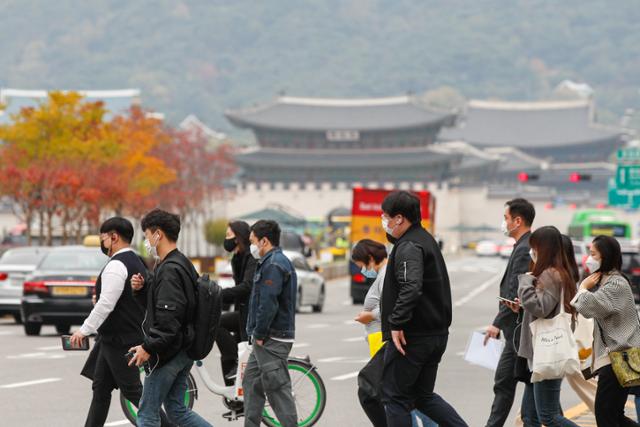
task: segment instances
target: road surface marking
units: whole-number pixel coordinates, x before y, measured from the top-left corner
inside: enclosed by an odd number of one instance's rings
[[[454,303],[454,307],[459,307],[467,303],[483,292],[485,291],[498,282],[502,276],[502,272],[494,276],[474,289],[466,295],[458,300]]]
[[[53,346],[41,347],[37,348],[37,350],[45,351],[54,350],[62,350],[61,345],[55,345],[57,346]]]
[[[46,378],[44,379],[25,382],[15,383],[0,386],[0,388],[15,388],[33,385],[35,385],[54,382],[61,381],[61,378]]]
[[[318,359],[318,362],[327,363],[335,362],[344,360],[345,359],[347,358],[343,357],[330,357],[328,358]]]
[[[349,299],[344,301],[343,300],[342,305],[347,306],[352,305],[352,301],[353,300]]]
[[[463,356],[465,355],[465,351],[459,351],[461,352],[457,352],[456,355],[457,356]]]
[[[359,371],[355,371],[350,373],[334,377],[330,378],[332,379],[330,380],[341,381],[357,377],[359,373]]]
[[[307,328],[312,329],[317,329],[326,328],[330,326],[329,324],[323,323],[315,323],[317,324],[313,324],[307,325]]]
[[[40,357],[47,356],[47,353],[41,352],[37,352],[35,353],[27,353],[15,355],[9,355],[5,357],[8,359],[12,359],[31,358],[35,358]]]
[[[116,421],[107,423],[104,424],[105,427],[110,426],[129,425],[130,425],[130,423],[129,421],[125,419],[125,420]]]
[[[357,342],[364,341],[365,339],[364,337],[360,336],[358,337],[354,337],[342,339],[342,342]]]
[[[294,343],[292,347],[293,348],[303,348],[308,347],[311,345],[308,343]]]
[[[17,334],[13,332],[15,331],[0,331],[0,335],[2,336],[9,335],[15,335]]]

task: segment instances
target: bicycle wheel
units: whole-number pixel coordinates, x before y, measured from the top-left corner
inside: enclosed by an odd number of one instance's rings
[[[124,396],[121,391],[120,396],[120,401],[121,407],[128,421],[135,425],[137,421],[137,407],[127,399]],[[189,408],[193,408],[194,402],[197,397],[197,386],[193,377],[190,372],[187,381],[187,390],[184,399],[185,406]],[[144,385],[144,380],[145,376],[144,369],[140,368],[141,381]]]
[[[292,390],[296,406],[299,427],[307,427],[315,425],[321,416],[326,406],[326,389],[322,379],[314,366],[304,361],[290,359],[288,362],[288,369],[291,379]],[[267,403],[263,412],[263,423],[268,426],[273,427],[282,427],[273,410]]]

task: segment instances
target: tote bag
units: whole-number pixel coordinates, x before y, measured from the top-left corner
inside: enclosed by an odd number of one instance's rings
[[[533,336],[533,345],[532,382],[539,382],[545,380],[562,378],[568,374],[581,373],[578,352],[578,347],[571,328],[571,314],[565,312],[564,305],[564,292],[562,292],[559,304],[561,309],[558,315],[550,319],[538,319],[532,322],[530,326]]]

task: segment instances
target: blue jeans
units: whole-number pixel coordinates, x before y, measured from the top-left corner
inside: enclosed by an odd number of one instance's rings
[[[542,423],[547,427],[578,427],[578,425],[564,417],[562,411],[560,404],[560,392],[562,379],[555,379],[553,380],[546,380],[526,385],[523,397],[521,411],[522,419],[525,427],[540,427]]]
[[[163,404],[169,418],[173,423],[186,427],[212,427],[212,425],[190,409],[184,405],[184,397],[187,390],[187,379],[194,361],[187,356],[186,351],[181,351],[170,361],[161,367],[156,368],[144,381],[143,392],[138,413],[137,427],[160,427],[160,409]]]
[[[438,424],[433,421],[425,415],[420,412],[421,411],[415,410],[413,411],[412,412],[412,427],[438,427]],[[418,420],[420,420],[421,424],[418,423]]]

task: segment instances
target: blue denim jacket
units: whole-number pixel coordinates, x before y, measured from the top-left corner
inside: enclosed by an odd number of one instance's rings
[[[249,303],[249,310],[247,324],[247,335],[255,340],[269,338],[293,339],[295,335],[295,315],[297,288],[297,278],[295,270],[289,259],[285,256],[280,248],[275,248],[263,256],[259,261],[255,272],[254,281]]]

